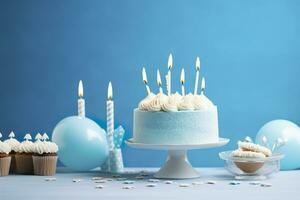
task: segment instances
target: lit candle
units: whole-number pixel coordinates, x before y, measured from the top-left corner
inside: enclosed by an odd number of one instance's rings
[[[113,136],[114,128],[114,107],[113,96],[112,85],[110,81],[108,86],[107,103],[107,135],[109,150],[113,150],[114,146]]]
[[[205,79],[203,76],[201,84],[201,94],[204,95],[205,85]]]
[[[160,94],[161,93],[163,93],[162,85],[161,78],[159,70],[157,70],[157,84],[159,87]]]
[[[168,94],[170,97],[171,93],[171,71],[173,64],[173,59],[172,54],[170,54],[168,60]]]
[[[148,85],[147,76],[145,68],[143,67],[142,71],[142,75],[144,83],[146,87],[148,95],[152,92],[151,91]]]
[[[200,65],[200,61],[199,57],[197,57],[196,62],[196,77],[194,91],[194,95],[197,95],[198,87],[199,77]]]
[[[185,80],[185,76],[184,67],[181,71],[181,80],[180,78],[182,92],[182,96],[185,96],[185,90],[184,86]]]
[[[78,97],[79,95],[78,104],[78,116],[83,117],[85,117],[85,101],[83,97],[83,85],[82,80],[79,81],[78,90]]]

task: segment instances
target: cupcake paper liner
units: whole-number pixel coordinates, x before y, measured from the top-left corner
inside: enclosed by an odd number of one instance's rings
[[[16,164],[15,153],[13,154],[10,153],[11,158],[10,171],[9,173],[11,174],[15,174],[16,172]]]
[[[10,173],[9,172],[11,161],[11,156],[7,156],[7,157],[0,158],[0,176],[6,176]]]
[[[33,173],[33,165],[32,154],[17,154],[15,155],[16,163],[16,172],[19,174],[23,174],[32,175]]]
[[[55,175],[56,172],[57,156],[33,156],[32,159],[33,157],[34,174],[36,175],[47,176],[51,176]]]

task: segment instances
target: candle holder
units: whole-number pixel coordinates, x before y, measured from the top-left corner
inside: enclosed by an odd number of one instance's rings
[[[166,161],[164,165],[153,177],[165,179],[181,179],[196,178],[200,176],[198,172],[194,169],[188,160],[187,153],[188,150],[197,149],[203,149],[208,148],[219,147],[225,145],[229,142],[229,139],[219,138],[218,142],[210,143],[195,144],[185,145],[177,145],[155,144],[150,144],[136,143],[131,139],[125,142],[128,145],[135,148],[151,149],[156,150],[168,150],[168,156]]]

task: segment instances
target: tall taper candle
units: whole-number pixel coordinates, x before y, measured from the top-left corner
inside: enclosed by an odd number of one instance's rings
[[[143,67],[142,71],[142,75],[144,83],[146,87],[148,95],[151,93],[150,87],[148,85],[147,76],[145,68]]]
[[[181,79],[180,79],[182,91],[182,96],[185,96],[185,90],[184,86],[185,80],[185,76],[184,67],[181,72]]]
[[[162,93],[163,93],[162,85],[161,78],[159,70],[157,70],[157,84],[159,87],[159,92]]]
[[[172,54],[170,54],[168,60],[168,96],[170,96],[172,92],[171,91],[171,71],[173,64],[173,59]]]
[[[113,96],[112,85],[110,81],[108,87],[107,105],[107,134],[108,144],[109,150],[113,150],[114,148],[114,141],[113,137],[114,129],[114,107]]]
[[[194,95],[197,95],[198,91],[197,93],[198,89],[199,76],[200,66],[200,61],[199,57],[197,57],[196,62],[196,77],[194,91]]]
[[[85,117],[85,101],[83,97],[83,85],[82,80],[79,81],[78,90],[78,97],[79,95],[78,104],[78,116],[83,117]]]

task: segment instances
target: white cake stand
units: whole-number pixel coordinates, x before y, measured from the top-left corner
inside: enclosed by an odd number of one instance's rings
[[[212,143],[193,144],[189,145],[173,145],[155,144],[151,144],[135,143],[132,138],[125,142],[128,145],[135,148],[151,149],[156,150],[168,150],[168,156],[164,166],[153,176],[157,178],[170,179],[179,179],[196,178],[200,176],[199,174],[192,166],[189,162],[187,156],[187,150],[208,148],[219,147],[225,145],[229,142],[229,139],[221,138],[216,142]]]

